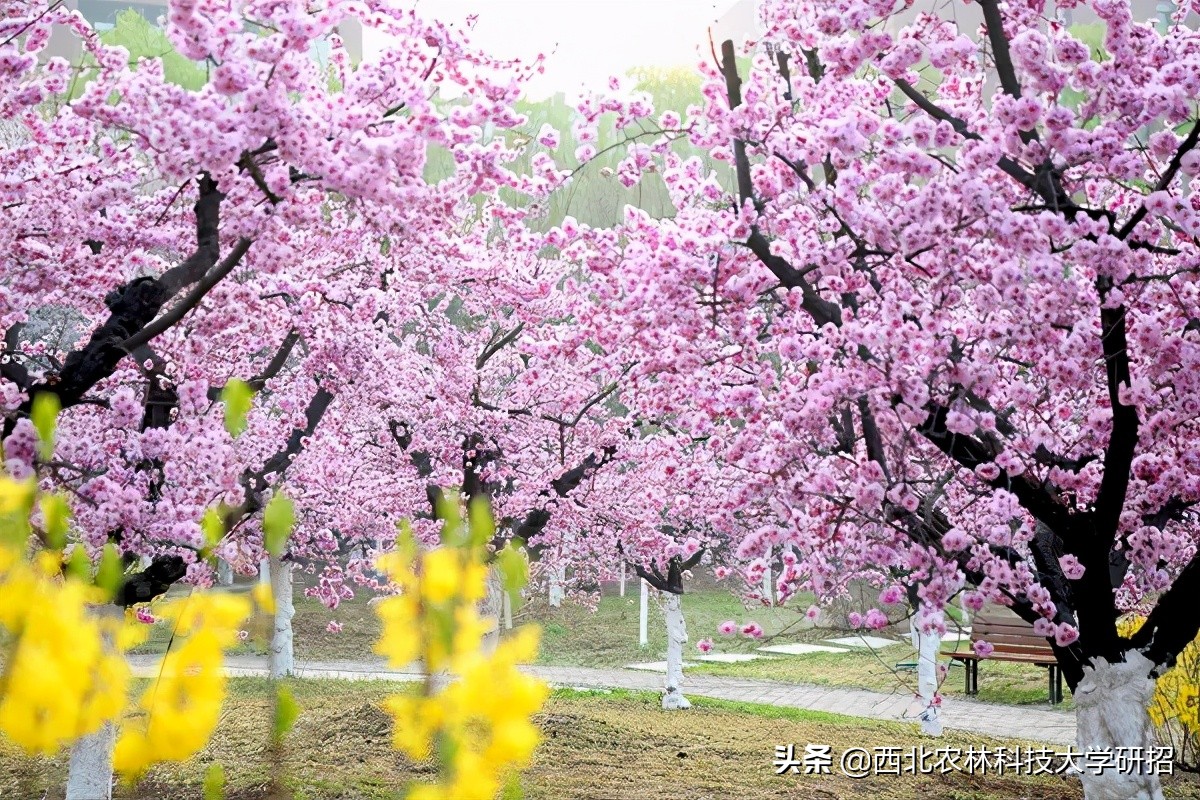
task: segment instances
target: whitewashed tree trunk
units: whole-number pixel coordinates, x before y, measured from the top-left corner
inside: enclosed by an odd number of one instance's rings
[[[508,591],[502,592],[503,612],[504,630],[511,630],[513,626],[512,615],[512,605],[511,594]]]
[[[217,584],[223,586],[230,586],[233,582],[233,571],[231,565],[223,559],[218,559],[217,564]]]
[[[71,748],[67,786],[65,796],[67,800],[110,800],[112,796],[113,776],[112,756],[115,739],[115,727],[105,723],[98,731],[78,739]],[[93,608],[93,612],[99,617],[120,620],[124,615],[124,609],[116,605],[110,604]],[[111,648],[115,645],[110,636],[104,635],[105,648]]]
[[[270,559],[265,558],[260,561],[259,570],[259,579],[260,583],[270,583],[271,581]]]
[[[564,565],[554,567],[550,574],[548,599],[551,607],[560,607],[565,597],[566,569]]]
[[[942,733],[942,725],[939,708],[934,702],[938,687],[937,659],[941,644],[941,637],[935,633],[924,634],[914,625],[911,630],[912,646],[918,651],[917,660],[918,693],[923,709],[918,717],[923,733],[939,737]]]
[[[763,575],[762,584],[762,593],[768,604],[773,606],[775,602],[774,583],[774,579],[771,566],[772,552],[769,548],[765,555],[766,568]]]
[[[685,622],[681,607],[682,595],[669,592],[666,594],[665,617],[667,632],[667,658],[666,691],[662,701],[662,707],[669,710],[690,708],[690,702],[682,695],[683,671],[683,649],[688,640]]]
[[[489,628],[482,638],[481,649],[485,655],[493,653],[498,645],[500,636],[500,619],[506,593],[503,588],[501,577],[498,570],[493,566],[488,569],[485,597],[479,603],[479,612],[483,621],[489,624]]]
[[[626,591],[626,565],[623,560],[620,565],[619,582],[619,597],[625,597]]]
[[[113,772],[112,759],[115,740],[115,731],[112,724],[105,724],[100,730],[79,739],[74,743],[71,749],[68,778],[65,800],[112,800]]]
[[[1139,748],[1142,754],[1159,745],[1147,709],[1156,684],[1149,676],[1153,663],[1138,651],[1125,653],[1126,661],[1112,664],[1101,658],[1093,659],[1094,667],[1084,667],[1084,676],[1074,692],[1077,720],[1078,747],[1080,751],[1103,750],[1116,753],[1118,748]],[[1086,800],[1164,800],[1159,774],[1150,774],[1133,758],[1123,771],[1110,763],[1090,765],[1082,758],[1079,767]]]
[[[282,560],[274,555],[270,560],[268,570],[275,606],[274,625],[269,658],[269,673],[271,678],[280,678],[294,673],[294,638],[292,624],[295,611],[293,597],[293,573],[294,562]]]
[[[645,580],[641,580],[640,585],[639,631],[639,647],[644,648],[648,646],[648,594],[649,586]]]

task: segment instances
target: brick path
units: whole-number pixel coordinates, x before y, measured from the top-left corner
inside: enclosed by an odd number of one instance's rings
[[[683,688],[686,695],[813,710],[863,718],[901,721],[913,698],[906,694],[723,677],[688,675]],[[968,699],[946,698],[942,714],[944,728],[1000,738],[1066,745],[1076,742],[1075,717],[1072,712],[1046,708],[989,704]],[[661,674],[618,668],[529,666],[522,669],[558,687],[661,691],[664,679]],[[418,672],[388,671],[382,661],[308,661],[297,659],[297,677],[334,679],[412,681],[422,678]],[[265,657],[231,656],[227,662],[230,676],[263,677],[267,674]],[[134,656],[130,659],[138,676],[153,676],[157,658],[153,656]]]

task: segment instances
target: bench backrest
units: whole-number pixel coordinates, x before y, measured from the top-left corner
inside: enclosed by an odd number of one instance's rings
[[[1001,606],[986,606],[971,617],[971,641],[986,641],[993,645],[995,653],[1030,656],[1045,656],[1053,662],[1054,655],[1047,639],[1035,633],[1032,626],[1010,610]]]

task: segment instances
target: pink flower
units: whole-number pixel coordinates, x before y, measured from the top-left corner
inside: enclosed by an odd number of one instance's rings
[[[697,642],[697,649],[703,653],[708,653],[712,650],[714,645],[712,639],[706,638]]]
[[[1065,576],[1070,580],[1078,580],[1083,576],[1085,569],[1076,556],[1068,554],[1059,558],[1059,563]]]
[[[952,529],[942,536],[942,542],[947,551],[954,552],[964,549],[969,546],[971,542],[971,538],[962,532],[956,529]]]
[[[990,643],[985,641],[978,641],[973,644],[973,651],[981,658],[986,658],[990,656],[994,650],[994,646]]]
[[[1040,618],[1034,622],[1033,628],[1037,636],[1048,637],[1055,635],[1055,625],[1048,619]]]
[[[763,635],[763,630],[757,623],[751,622],[741,626],[741,633],[748,637],[757,639]]]
[[[557,148],[559,144],[559,135],[558,131],[548,124],[544,124],[537,135],[537,141],[544,146],[551,149]]]
[[[240,642],[244,642],[248,640],[249,636],[249,632],[246,630],[239,630],[237,633],[237,637]]]
[[[729,568],[724,566],[719,566],[714,568],[714,576],[717,580],[721,580],[727,577],[731,572]]]
[[[977,465],[975,469],[975,474],[985,481],[992,481],[999,477],[1000,473],[1000,469],[993,461]]]
[[[882,604],[889,605],[894,605],[899,603],[905,598],[905,591],[900,587],[892,584],[879,595],[879,600]]]
[[[137,620],[145,624],[152,624],[156,622],[156,618],[152,615],[148,609],[144,608],[138,608],[135,614]]]
[[[849,625],[853,628],[858,628],[862,626],[864,621],[863,616],[857,612],[851,612],[848,616]]]
[[[1076,641],[1079,637],[1079,633],[1077,629],[1070,625],[1063,623],[1058,625],[1055,634],[1055,641],[1061,647],[1065,647]]]
[[[732,635],[737,629],[737,623],[731,620],[727,620],[718,626],[718,631],[724,635]]]
[[[877,609],[872,608],[868,612],[865,619],[865,624],[870,628],[874,630],[879,630],[885,628],[889,623],[887,616]]]
[[[820,609],[814,605],[808,608],[805,613],[805,616],[814,623],[818,621],[820,614]]]
[[[339,622],[331,620],[327,625],[326,630],[330,633],[339,633],[342,629],[343,626]]]

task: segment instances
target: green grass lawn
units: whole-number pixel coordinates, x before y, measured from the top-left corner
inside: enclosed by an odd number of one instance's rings
[[[909,725],[861,720],[820,713],[700,699],[689,712],[663,712],[655,695],[647,692],[556,692],[536,719],[544,739],[521,783],[527,800],[680,800],[781,798],[839,800],[1079,800],[1081,793],[1076,781],[1058,776],[1037,777],[951,772],[947,774],[846,777],[836,768],[828,775],[776,774],[773,762],[775,745],[828,744],[836,755],[850,747],[954,748],[1010,746],[1014,744],[955,732],[936,739],[921,738]],[[285,791],[275,797],[296,800],[400,800],[409,781],[428,779],[430,766],[410,762],[391,748],[391,720],[378,705],[387,694],[415,689],[381,682],[289,681],[302,712],[279,757],[272,757],[265,745],[269,735],[271,686],[266,680],[234,679],[220,726],[209,746],[188,763],[159,766],[138,786],[119,789],[118,800],[171,800],[200,797],[199,785],[211,763],[222,763],[228,780],[227,800],[265,799],[274,774]],[[0,743],[0,797],[60,799],[67,758],[29,759]],[[1177,775],[1167,779],[1168,798],[1200,797],[1200,785],[1194,776]]]
[[[537,663],[560,666],[616,667],[638,662],[663,660],[666,654],[665,621],[652,591],[648,617],[648,646],[638,647],[639,601],[636,582],[629,582],[626,598],[619,597],[615,586],[608,586],[594,611],[571,602],[552,609],[543,598],[533,598],[514,615],[514,625],[535,621],[542,629],[542,647]],[[812,598],[798,597],[786,607],[746,607],[723,587],[698,581],[699,587],[684,596],[683,607],[691,641],[685,659],[696,657],[695,642],[712,637],[719,653],[751,653],[766,643],[814,642],[848,633],[815,627],[803,614]],[[906,643],[880,651],[852,650],[844,654],[819,653],[801,656],[781,656],[738,664],[699,663],[686,674],[748,678],[905,692],[916,691],[916,673],[896,668],[898,663],[915,661],[915,651]],[[371,649],[380,629],[368,595],[361,595],[331,611],[312,598],[305,597],[296,589],[294,628],[297,657],[304,660],[380,660]],[[1046,670],[1031,665],[986,661],[980,666],[980,701],[1014,704],[1045,704],[1048,699]],[[233,652],[264,655],[271,622],[261,615],[248,623],[250,638]],[[719,635],[716,627],[727,619],[757,622],[764,630],[763,640]],[[952,667],[941,689],[949,697],[963,696],[963,667]],[[156,625],[151,638],[139,652],[163,652],[171,630]],[[329,633],[325,627],[334,619],[344,627],[339,633]],[[1068,692],[1061,709],[1073,708]]]

